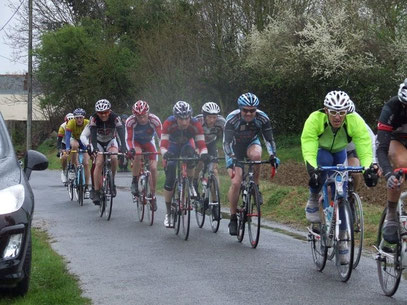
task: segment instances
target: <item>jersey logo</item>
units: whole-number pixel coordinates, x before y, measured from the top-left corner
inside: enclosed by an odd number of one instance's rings
[[[241,125],[240,127],[240,131],[242,131],[246,130],[246,125]]]

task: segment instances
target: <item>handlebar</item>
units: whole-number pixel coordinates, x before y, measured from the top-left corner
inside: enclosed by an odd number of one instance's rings
[[[251,160],[247,161],[237,161],[241,164],[248,165],[256,165],[264,164],[268,164],[272,163],[268,160],[254,161]],[[274,178],[276,172],[276,168],[273,166],[271,166],[270,173],[270,179]],[[232,171],[231,179],[233,179],[235,176],[235,170],[233,166]]]
[[[337,171],[341,172],[346,171],[355,173],[359,173],[364,171],[365,169],[365,167],[361,166],[346,166],[338,164],[339,165],[333,166],[319,166],[317,169],[317,171],[321,172],[328,171]]]

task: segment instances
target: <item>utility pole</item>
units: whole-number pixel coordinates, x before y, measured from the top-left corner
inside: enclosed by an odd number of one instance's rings
[[[27,84],[28,88],[28,94],[27,117],[27,148],[26,146],[27,151],[31,149],[32,147],[32,22],[33,24],[32,15],[33,8],[32,5],[32,0],[28,0],[29,2],[29,34],[28,57],[28,80]]]

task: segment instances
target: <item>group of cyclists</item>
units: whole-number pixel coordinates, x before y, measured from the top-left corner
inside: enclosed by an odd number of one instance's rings
[[[244,93],[237,100],[238,108],[224,118],[218,105],[213,102],[206,102],[201,109],[201,113],[194,117],[191,105],[184,101],[179,101],[173,106],[172,113],[162,124],[159,118],[151,112],[147,101],[138,100],[132,107],[132,115],[123,123],[119,116],[111,110],[111,103],[105,99],[98,100],[95,105],[95,113],[85,120],[85,111],[79,108],[65,116],[65,122],[60,126],[58,134],[58,146],[62,169],[61,180],[66,183],[63,172],[66,166],[69,151],[74,164],[78,164],[76,154],[80,149],[89,151],[84,160],[86,181],[85,198],[91,198],[95,204],[99,204],[100,198],[101,173],[103,165],[103,157],[97,154],[104,151],[126,153],[132,162],[131,194],[138,195],[138,178],[141,166],[141,152],[157,153],[148,156],[152,180],[151,189],[154,209],[158,209],[155,197],[157,175],[158,151],[161,155],[165,171],[164,196],[166,210],[164,225],[168,227],[171,208],[171,201],[176,175],[176,163],[173,158],[199,156],[201,162],[197,165],[191,161],[186,168],[193,187],[197,185],[198,174],[204,163],[217,162],[217,141],[222,139],[227,171],[231,180],[228,196],[230,211],[229,234],[237,235],[237,205],[242,177],[242,165],[239,161],[246,159],[256,161],[261,160],[262,152],[260,137],[262,135],[272,167],[277,168],[280,162],[276,155],[276,150],[270,118],[263,111],[259,110],[259,99],[253,93]],[[402,179],[397,179],[392,169],[407,166],[407,78],[400,86],[397,96],[392,97],[383,107],[379,120],[376,137],[360,115],[355,110],[355,105],[345,91],[330,91],[325,97],[322,108],[311,113],[305,123],[301,136],[301,147],[307,171],[309,175],[309,197],[304,210],[308,222],[315,223],[321,222],[318,199],[321,189],[328,175],[320,171],[317,167],[344,164],[365,167],[363,175],[367,187],[376,186],[379,175],[387,180],[387,211],[382,237],[389,243],[397,243],[399,226],[396,217],[396,207],[399,196]],[[254,177],[255,183],[259,183],[260,166],[256,165]],[[112,171],[114,176],[117,166],[117,157],[112,156]],[[92,159],[94,166],[91,175],[89,168],[89,155]],[[339,249],[339,255],[349,252],[345,243],[343,249]],[[213,169],[217,176],[217,163]],[[355,183],[359,183],[360,178],[355,177]],[[342,227],[346,224],[340,224],[340,237]],[[339,214],[344,213],[339,206]],[[347,263],[345,258],[341,263]]]

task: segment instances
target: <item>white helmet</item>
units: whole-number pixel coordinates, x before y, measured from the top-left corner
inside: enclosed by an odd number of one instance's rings
[[[111,109],[111,103],[106,99],[100,99],[102,100],[98,100],[95,105],[95,111],[98,112],[103,112],[108,110]]]
[[[208,102],[203,105],[201,110],[203,115],[216,115],[220,113],[220,108],[216,103],[212,102]]]
[[[407,104],[407,77],[402,84],[401,82],[398,93],[398,98],[401,103],[406,104]]]
[[[344,110],[348,110],[348,109],[350,105],[350,99],[347,93],[346,93],[342,91],[330,91],[326,96],[324,102],[324,106],[330,109],[339,111]]]
[[[352,113],[355,112],[355,106],[354,102],[350,100],[350,104],[348,109],[348,113]]]

